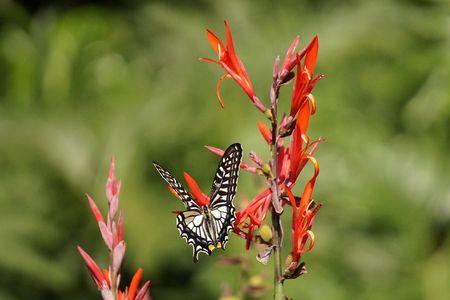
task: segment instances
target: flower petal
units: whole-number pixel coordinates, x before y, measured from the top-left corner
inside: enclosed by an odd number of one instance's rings
[[[104,222],[103,216],[102,215],[100,211],[96,205],[93,199],[87,194],[86,195],[86,196],[88,200],[90,208],[97,222]]]
[[[186,183],[187,183],[192,194],[197,203],[201,206],[209,205],[210,201],[208,197],[203,193],[194,179],[186,172],[184,172],[184,176]]]
[[[267,126],[267,125],[259,121],[258,120],[257,125],[259,129],[261,134],[266,141],[267,144],[270,144],[272,140],[272,135],[271,131]]]
[[[92,258],[79,246],[77,246],[77,248],[85,263],[91,275],[91,276],[99,289],[101,289],[107,282],[104,277],[102,272],[98,266]]]
[[[308,73],[313,74],[314,68],[315,66],[318,53],[319,44],[318,43],[318,38],[316,34],[308,47],[308,49],[305,58],[305,68],[310,72]]]
[[[223,81],[228,78],[231,78],[231,75],[227,74],[223,74],[219,79],[216,86],[216,96],[223,110],[224,106],[224,103],[222,98],[220,94],[220,91]]]
[[[136,291],[141,280],[143,271],[142,268],[138,268],[138,269],[134,275],[130,284],[128,292],[128,296],[129,300],[134,300],[134,299],[136,292]]]
[[[222,54],[225,49],[225,48],[221,41],[211,30],[207,29],[206,28],[206,32],[208,40],[211,46],[216,53],[220,58],[221,52]]]

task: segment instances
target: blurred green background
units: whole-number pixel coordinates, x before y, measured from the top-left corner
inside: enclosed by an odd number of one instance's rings
[[[450,25],[449,2],[444,0],[315,1],[205,1],[24,1],[0,0],[0,299],[99,299],[98,295],[75,249],[79,243],[103,265],[107,262],[106,251],[84,197],[86,191],[105,209],[104,185],[110,158],[116,157],[117,176],[123,180],[121,203],[125,218],[125,238],[128,244],[124,272],[126,282],[138,266],[144,267],[144,277],[152,280],[151,292],[154,299],[217,299],[225,282],[235,291],[239,282],[239,268],[217,266],[217,257],[243,253],[244,241],[232,235],[227,251],[201,258],[197,265],[191,262],[191,249],[179,238],[171,211],[183,207],[167,193],[166,187],[152,168],[151,161],[156,159],[179,177],[187,169],[207,191],[219,159],[202,147],[207,144],[224,148],[233,142],[240,141],[246,151],[255,150],[263,155],[268,152],[255,124],[261,117],[237,86],[230,81],[225,82],[222,92],[227,108],[221,112],[214,93],[216,80],[222,72],[215,66],[196,61],[201,56],[214,57],[203,32],[206,26],[223,35],[223,18],[229,18],[238,51],[261,98],[267,98],[273,60],[277,54],[284,54],[295,35],[300,34],[303,47],[315,33],[321,38],[317,71],[329,75],[314,88],[319,110],[311,122],[311,137],[327,137],[316,155],[322,167],[314,198],[325,205],[315,221],[316,248],[304,257],[309,273],[298,280],[286,282],[286,294],[296,299],[450,299]],[[242,173],[236,204],[255,195],[262,185],[247,173]],[[249,251],[255,274],[266,268],[268,290],[262,299],[271,299],[271,267],[263,268],[253,259],[255,252]],[[281,101],[287,106],[291,86],[284,90]]]

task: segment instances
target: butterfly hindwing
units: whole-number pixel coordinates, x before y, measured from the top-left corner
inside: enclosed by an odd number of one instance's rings
[[[180,212],[177,216],[177,227],[181,237],[185,239],[188,244],[192,245],[193,249],[193,258],[194,262],[198,262],[198,256],[200,252],[203,252],[210,256],[211,251],[207,246],[213,244],[213,242],[206,224],[205,221],[205,217],[202,212],[196,209]]]
[[[235,217],[235,209],[232,201],[236,192],[239,169],[242,156],[242,149],[240,144],[236,143],[228,147],[224,153],[220,162],[214,178],[211,193],[211,197],[210,210],[217,233],[217,242],[221,242],[223,249],[228,241],[228,233],[232,230]]]

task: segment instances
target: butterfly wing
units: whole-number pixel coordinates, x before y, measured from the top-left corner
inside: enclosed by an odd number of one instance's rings
[[[188,244],[192,245],[193,251],[193,261],[197,263],[199,253],[202,252],[210,255],[212,251],[207,247],[213,243],[207,223],[205,221],[205,217],[202,212],[196,209],[180,212],[177,216],[177,227],[179,231],[181,237],[185,239]]]
[[[187,191],[183,187],[171,174],[161,166],[154,161],[154,165],[157,171],[170,186],[183,202],[188,210],[177,213],[176,223],[180,236],[185,239],[188,244],[192,245],[193,249],[193,258],[194,262],[198,261],[198,256],[201,251],[209,255],[210,255],[211,251],[207,246],[213,244],[210,232],[207,224],[206,224],[202,210]]]
[[[224,249],[228,239],[228,233],[232,230],[235,217],[235,209],[232,201],[235,195],[236,191],[239,169],[242,156],[242,149],[240,143],[236,143],[229,146],[222,157],[214,178],[211,193],[211,197],[210,210],[213,218],[213,222],[216,229],[218,243],[219,241]]]
[[[199,211],[199,207],[197,204],[191,196],[175,178],[166,170],[160,165],[158,163],[154,162],[153,163],[156,169],[161,176],[169,185],[172,189],[179,197],[183,202],[185,206],[188,210],[193,209],[198,209]]]

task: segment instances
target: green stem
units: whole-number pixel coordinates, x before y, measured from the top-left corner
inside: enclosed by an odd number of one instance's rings
[[[272,159],[272,167],[273,175],[271,180],[272,192],[272,217],[273,239],[274,272],[274,300],[283,300],[285,299],[283,291],[282,270],[281,253],[281,249],[283,236],[283,232],[280,217],[281,213],[277,212],[276,207],[280,207],[281,205],[278,188],[278,146],[277,148],[278,140],[277,108],[276,101],[272,105],[272,141],[271,145]],[[278,92],[279,87],[275,90]]]

